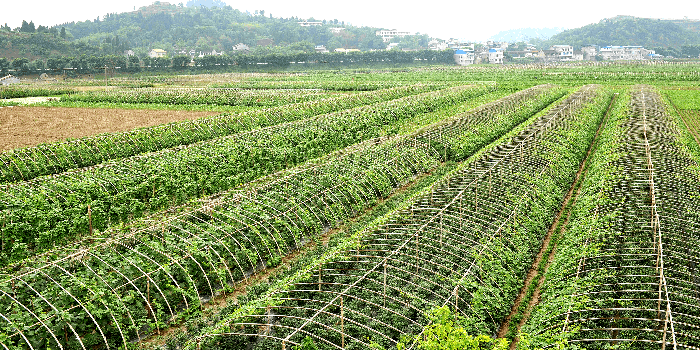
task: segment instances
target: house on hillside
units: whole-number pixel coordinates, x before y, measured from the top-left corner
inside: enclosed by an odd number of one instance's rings
[[[327,53],[330,51],[323,45],[316,45],[315,48],[315,52],[322,53]]]
[[[597,48],[594,46],[586,46],[581,48],[582,53],[583,51],[584,60],[594,60],[596,55],[597,55]]]
[[[608,60],[621,60],[623,56],[624,52],[624,50],[622,46],[607,46],[605,47],[601,47],[600,50],[599,54],[603,59]]]
[[[215,50],[211,50],[213,51],[200,51],[198,57],[201,58],[205,56],[223,56],[224,54],[224,52],[218,52]]]
[[[393,38],[398,37],[402,37],[412,35],[410,32],[401,31],[395,30],[397,29],[393,29],[391,30],[384,30],[376,31],[376,35],[382,38],[384,43],[385,42],[390,42]]]
[[[444,50],[448,48],[448,44],[444,42],[433,39],[428,44],[429,49],[432,50],[436,51],[440,51]]]
[[[233,51],[231,51],[235,54],[242,54],[249,53],[250,49],[246,44],[240,43],[234,46],[233,47]]]
[[[488,50],[488,62],[492,64],[503,64],[504,51],[501,49],[497,49],[493,48]]]
[[[474,64],[475,59],[475,55],[473,51],[469,50],[465,50],[459,49],[454,52],[454,56],[453,56],[456,64],[462,66],[464,66]]]
[[[569,61],[573,60],[574,53],[573,46],[569,45],[554,45],[550,47],[550,50],[554,51],[557,53],[556,58],[556,60],[563,61]]]
[[[655,50],[649,50],[645,49],[641,46],[607,46],[605,47],[601,47],[599,55],[606,60],[641,60],[653,58],[655,54]]]
[[[149,57],[154,58],[160,57],[164,57],[167,55],[167,51],[160,49],[151,49],[153,50],[149,51]]]
[[[302,21],[297,23],[302,27],[321,26],[323,25],[323,23],[319,21]]]

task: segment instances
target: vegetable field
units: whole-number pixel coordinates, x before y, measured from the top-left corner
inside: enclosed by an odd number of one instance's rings
[[[53,85],[0,88],[0,96],[61,96],[45,106],[161,105],[239,108],[213,116],[14,149],[0,153],[0,344],[6,349],[256,349],[426,349],[471,347],[482,349],[700,349],[700,112],[697,64],[631,64],[619,63],[351,71],[237,75],[129,78],[132,86],[90,91]]]

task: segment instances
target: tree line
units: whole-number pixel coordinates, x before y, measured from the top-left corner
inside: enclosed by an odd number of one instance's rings
[[[359,64],[409,64],[417,62],[431,64],[454,64],[453,51],[449,49],[444,51],[424,50],[408,51],[388,50],[342,53],[277,53],[257,54],[209,55],[191,58],[190,56],[180,55],[172,57],[146,57],[142,59],[136,56],[108,55],[99,56],[91,55],[84,55],[73,57],[52,57],[45,60],[38,60],[31,62],[26,58],[18,58],[11,60],[4,58],[0,58],[0,73],[4,74],[11,73],[19,75],[32,74],[49,71],[56,73],[79,74],[92,74],[102,71],[106,68],[119,72],[128,73],[134,73],[145,71],[171,70],[176,71],[204,69],[220,69],[225,70],[234,68],[254,69],[263,68],[284,69],[293,65],[322,66],[343,66]]]

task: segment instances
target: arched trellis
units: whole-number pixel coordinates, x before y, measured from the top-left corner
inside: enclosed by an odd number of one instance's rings
[[[375,191],[377,186],[396,187],[436,165],[440,155],[420,145],[400,139],[384,138],[354,146],[320,161],[274,176],[258,185],[251,185],[249,191],[235,190],[189,209],[185,207],[174,209],[161,220],[146,219],[122,236],[90,248],[78,248],[58,260],[54,256],[59,250],[38,256],[36,267],[19,267],[20,274],[9,276],[0,283],[7,285],[22,281],[30,287],[49,278],[49,269],[56,277],[55,290],[35,290],[32,294],[48,300],[59,299],[61,295],[72,295],[67,286],[74,283],[97,286],[119,305],[119,310],[107,308],[112,320],[107,323],[97,317],[94,323],[97,330],[112,325],[122,342],[143,336],[143,317],[149,318],[156,331],[173,316],[214,296],[222,289],[245,278],[244,262],[236,257],[242,248],[259,249],[249,266],[255,271],[272,254],[285,255],[302,246],[312,235],[321,233],[309,227],[300,229],[302,213],[318,227],[337,224],[327,216],[327,207],[335,207],[336,215],[350,216],[352,205],[364,206],[384,191]],[[89,318],[98,313],[94,307],[77,308],[60,305],[32,317],[37,326],[43,325],[47,335],[57,332],[44,321],[61,322],[56,316],[66,313],[82,314]],[[344,175],[340,181],[323,185],[317,178],[328,175],[329,170]],[[99,299],[96,294],[84,294],[71,299],[87,305]],[[71,341],[85,348],[96,345],[83,341],[84,334],[74,333]],[[16,298],[7,298],[4,303],[14,305],[22,310],[32,310]],[[261,251],[260,241],[266,237],[277,242],[269,250]],[[9,333],[10,339],[29,339],[19,327]],[[56,346],[65,346],[64,337],[52,336]],[[118,344],[116,339],[102,339],[103,345]],[[275,220],[283,220],[287,224],[274,226]],[[297,236],[286,238],[293,231],[299,231]],[[257,232],[245,235],[253,227]],[[237,265],[241,273],[234,274]],[[310,195],[310,189],[317,191]]]
[[[66,305],[53,311],[52,315],[33,317],[35,327],[65,312],[75,312],[86,315],[111,315],[112,320],[95,317],[95,326],[120,335],[101,341],[77,334],[72,341],[83,348],[102,344],[108,347],[118,346],[118,339],[137,339],[147,334],[144,327],[152,327],[157,331],[176,314],[200,307],[203,301],[215,296],[228,285],[244,279],[266,264],[265,258],[277,253],[283,255],[297,248],[326,225],[333,226],[335,216],[347,216],[415,176],[433,168],[440,158],[439,151],[417,141],[415,135],[392,139],[382,138],[350,147],[327,158],[256,182],[245,189],[229,191],[194,205],[176,207],[161,215],[136,222],[124,232],[114,232],[115,236],[93,247],[76,245],[40,255],[30,264],[12,266],[17,269],[0,282],[0,286],[22,279],[29,279],[28,283],[44,283],[35,275],[58,265],[65,266],[60,282],[73,284],[73,279],[79,279],[78,283],[105,291],[100,297],[113,299],[118,311],[110,307],[108,313],[98,312],[93,307],[94,293],[75,296],[88,307],[82,308]],[[43,296],[60,299],[65,295],[78,293],[57,288],[38,292]],[[319,176],[327,177],[329,172],[343,174],[332,178],[341,180],[332,184]],[[9,333],[11,339],[25,339],[25,334],[19,329]],[[269,237],[275,248],[269,250],[262,237]],[[278,198],[280,208],[269,205],[273,198]],[[273,219],[283,220],[286,224],[275,227]],[[255,250],[253,256],[245,254],[245,249]],[[53,337],[57,347],[64,339]],[[81,243],[90,243],[97,238],[91,237]],[[46,333],[54,333],[51,327],[46,326]],[[329,204],[336,211],[328,213]],[[488,113],[483,113],[481,118],[488,118]],[[9,298],[5,303],[15,305]]]
[[[341,108],[349,108],[367,103],[376,102],[411,94],[433,90],[439,87],[434,85],[415,84],[410,86],[394,87],[388,89],[361,93],[356,95],[325,98],[317,101],[309,101],[283,106],[262,109],[230,115],[227,114],[202,118],[195,120],[161,125],[123,132],[98,135],[14,150],[0,154],[0,161],[7,166],[0,169],[0,183],[23,181],[39,176],[55,174],[77,168],[89,167],[107,161],[185,144],[189,144],[228,135],[258,127],[270,125],[313,115],[316,109],[320,112],[333,112],[333,108],[315,108],[320,103]],[[304,113],[297,112],[301,108]]]
[[[604,343],[641,343],[663,349],[700,349],[700,306],[697,291],[700,285],[694,275],[700,260],[693,252],[700,236],[700,221],[690,213],[697,212],[699,206],[694,197],[698,195],[697,173],[690,169],[698,166],[678,142],[679,132],[671,116],[665,112],[665,107],[658,93],[647,87],[633,87],[627,117],[618,122],[620,136],[612,148],[624,155],[608,164],[620,170],[620,174],[599,194],[609,199],[607,205],[595,208],[594,216],[597,227],[592,226],[584,245],[598,247],[580,258],[574,270],[569,270],[551,281],[552,288],[562,288],[564,276],[588,279],[586,283],[569,297],[582,297],[586,302],[576,306],[569,306],[564,313],[541,314],[545,321],[537,333],[565,332],[576,328],[569,341],[587,346]]]
[[[488,91],[488,87],[458,86],[439,91],[407,96],[390,101],[273,125],[245,131],[232,135],[144,154],[106,163],[101,165],[22,183],[1,186],[0,205],[3,212],[11,216],[12,227],[8,228],[13,234],[22,236],[21,240],[4,240],[10,253],[5,255],[10,262],[49,250],[55,242],[71,241],[82,235],[92,235],[93,228],[104,230],[114,224],[131,221],[135,217],[214,192],[231,188],[263,175],[268,174],[321,155],[327,149],[340,148],[369,137],[366,133],[358,131],[365,125],[371,134],[379,134],[383,126],[397,121],[392,116],[394,110],[399,111],[400,119],[441,108],[443,103],[454,103],[471,99]],[[42,188],[73,193],[69,196],[54,196],[45,192]],[[36,216],[41,216],[46,228],[30,224]],[[211,176],[195,176],[209,171]],[[27,249],[20,249],[21,244],[26,244]],[[90,204],[100,208],[89,208]]]
[[[424,312],[431,306],[456,305],[456,312],[473,320],[480,318],[479,312],[492,313],[488,307],[475,311],[477,294],[495,296],[494,291],[503,288],[499,279],[491,277],[484,264],[486,260],[510,273],[508,263],[514,254],[527,261],[534,247],[523,249],[515,242],[525,229],[523,222],[543,220],[529,215],[538,207],[537,198],[550,187],[542,187],[571,181],[573,170],[561,172],[542,154],[559,150],[548,145],[558,142],[559,131],[579,128],[574,121],[579,110],[600,93],[592,86],[578,92],[517,136],[512,142],[497,148],[432,187],[430,191],[415,199],[412,205],[389,216],[382,225],[372,228],[357,244],[358,248],[340,253],[338,258],[322,265],[310,276],[269,296],[274,302],[240,318],[240,323],[233,319],[220,324],[225,328],[249,327],[250,332],[235,332],[255,339],[259,328],[272,329],[278,345],[291,342],[298,343],[308,334],[323,334],[318,345],[344,348],[351,340],[366,336],[386,347],[395,345],[402,334],[419,334],[427,323]],[[353,327],[348,319],[373,326],[371,331]],[[592,133],[597,121],[595,117],[587,116],[587,132]],[[489,187],[494,194],[483,194],[484,205],[478,205],[478,192]],[[484,212],[504,219],[493,222],[482,220]],[[498,329],[502,316],[492,316],[491,329]],[[189,345],[216,336],[212,334],[206,334],[195,338]],[[503,182],[499,189],[491,185],[496,173]],[[393,316],[392,328],[377,321]],[[270,322],[270,315],[274,315],[275,322]],[[369,310],[362,305],[374,305]],[[571,157],[569,152],[561,157]]]

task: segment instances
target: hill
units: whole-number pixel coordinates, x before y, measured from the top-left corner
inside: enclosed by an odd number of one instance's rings
[[[490,40],[501,42],[508,42],[512,43],[519,42],[527,42],[533,39],[546,40],[555,35],[565,30],[565,28],[521,28],[519,29],[515,29],[502,31],[490,38]]]
[[[630,45],[643,46],[649,48],[672,48],[679,49],[684,46],[700,45],[700,22],[684,20],[669,20],[642,18],[627,16],[618,16],[616,17],[602,20],[598,23],[592,24],[579,28],[567,30],[555,35],[548,40],[544,42],[542,46],[549,46],[559,44],[568,44],[577,47],[592,45],[606,46],[611,45]]]
[[[287,18],[276,18],[262,10],[252,14],[234,9],[217,0],[197,0],[188,2],[188,6],[176,5],[159,1],[131,12],[108,14],[101,18],[79,22],[66,23],[45,29],[45,33],[21,33],[4,31],[4,36],[0,37],[0,53],[10,58],[18,56],[45,57],[59,55],[71,56],[80,53],[91,55],[118,55],[130,49],[142,58],[153,48],[163,49],[171,53],[183,51],[209,52],[214,51],[230,53],[235,45],[243,43],[253,50],[259,49],[268,52],[314,52],[315,45],[324,45],[330,50],[337,48],[368,50],[385,48],[386,44],[375,33],[379,28],[349,26],[337,19],[329,20],[303,19],[295,17]],[[316,21],[319,25],[302,26],[299,22]],[[42,50],[37,42],[50,43],[48,50]],[[65,40],[56,34],[65,28]]]

